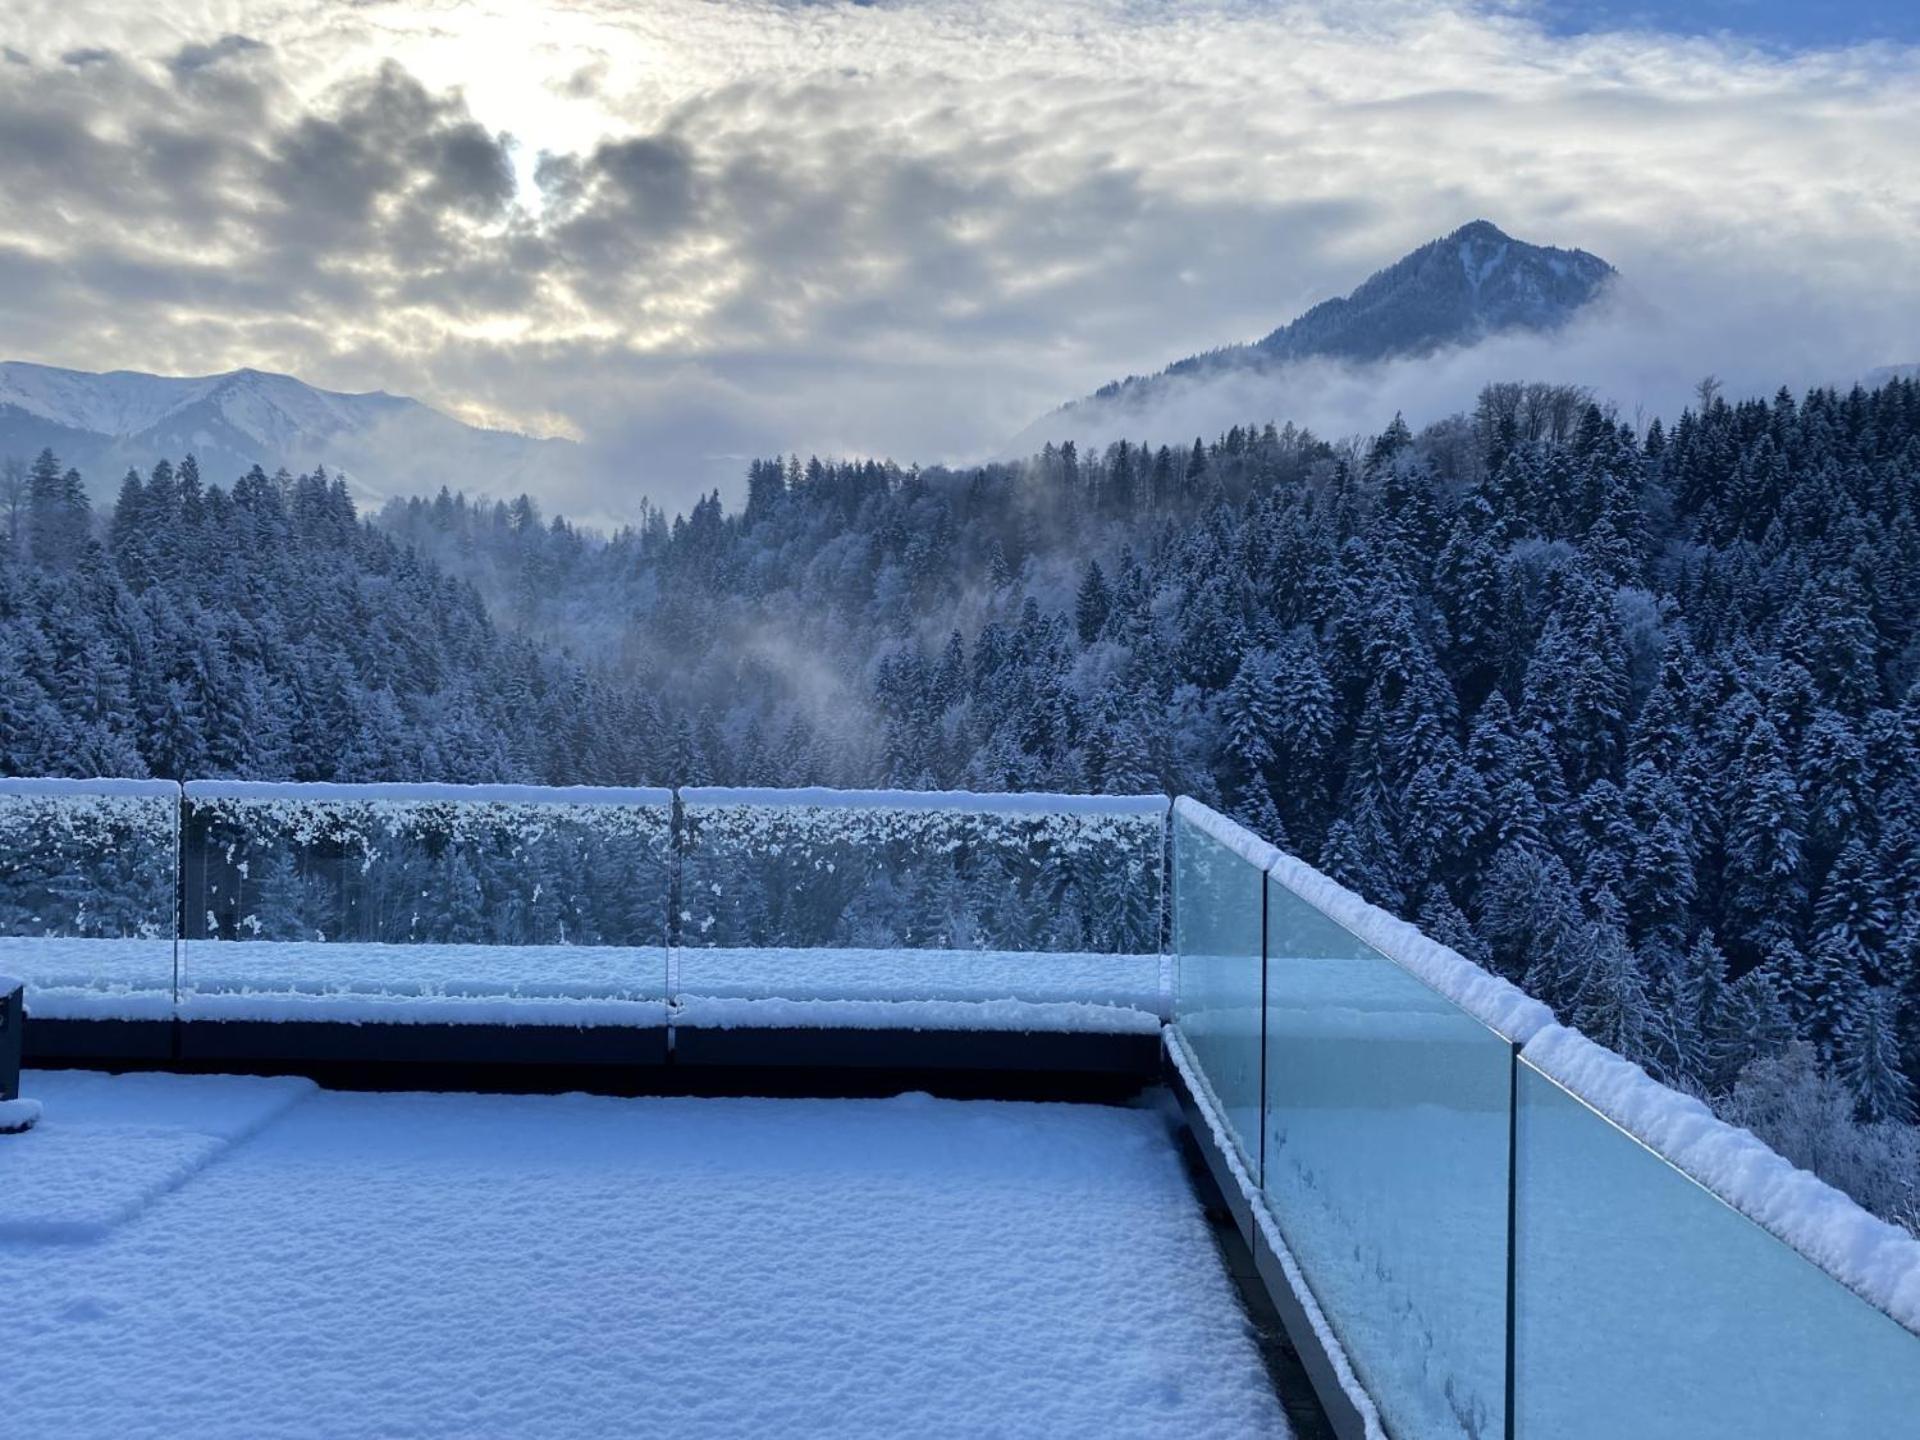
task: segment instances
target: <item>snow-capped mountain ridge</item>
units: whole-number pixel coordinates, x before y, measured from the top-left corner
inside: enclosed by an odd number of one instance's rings
[[[1189,356],[1150,376],[1135,375],[1108,384],[1023,432],[1022,441],[1044,438],[1050,422],[1070,420],[1070,428],[1103,429],[1103,422],[1137,420],[1194,383],[1230,376],[1263,383],[1274,376],[1273,415],[1284,413],[1279,375],[1287,366],[1311,359],[1357,365],[1427,355],[1446,348],[1470,346],[1497,333],[1519,330],[1545,332],[1563,327],[1579,310],[1597,300],[1617,274],[1609,263],[1584,250],[1537,246],[1513,238],[1487,220],[1476,220],[1419,248],[1369,278],[1350,294],[1322,301],[1260,339]]]
[[[160,459],[195,454],[208,478],[229,480],[252,466],[306,470],[320,463],[345,472],[370,496],[445,484],[501,493],[529,485],[541,464],[569,458],[573,443],[469,426],[409,398],[379,390],[356,393],[328,391],[287,375],[247,368],[207,376],[173,377],[123,370],[95,373],[8,360],[0,363],[0,455],[29,456],[45,446],[81,469],[98,492],[108,490],[128,466],[144,470]]]
[[[1510,237],[1489,221],[1477,220],[1442,238],[1429,243],[1372,276],[1348,296],[1324,301],[1252,345],[1214,353],[1224,361],[1239,358],[1286,360],[1325,357],[1360,363],[1402,356],[1417,356],[1446,346],[1467,345],[1492,334],[1511,329],[1556,329],[1597,296],[1616,273],[1611,265],[1586,251],[1537,246]]]

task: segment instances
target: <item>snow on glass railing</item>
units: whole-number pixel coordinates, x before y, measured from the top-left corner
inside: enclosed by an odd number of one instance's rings
[[[1173,815],[1174,1046],[1208,1100],[1260,1198],[1262,1214],[1367,1394],[1363,1406],[1394,1438],[1841,1435],[1920,1434],[1920,1245],[1612,1053],[1555,1024],[1545,1007],[1193,801],[1180,799]]]
[[[520,1023],[664,1023],[673,800],[669,790],[408,785],[358,786],[191,781],[185,787],[180,1008],[188,1018],[449,1020],[504,1019]]]
[[[1155,1030],[1162,1010],[1161,954],[1166,798],[859,791],[686,788],[681,794],[681,882],[675,951],[677,1024],[898,1025],[975,1028]]]
[[[25,980],[28,1008],[40,1018],[156,1019],[170,1016],[174,1000],[179,786],[172,781],[0,779],[0,970]]]
[[[1518,1067],[1515,1334],[1516,1433],[1593,1440],[1625,1435],[1707,1437],[1800,1436],[1889,1437],[1920,1434],[1920,1245],[1705,1110],[1576,1032],[1554,1026],[1529,1043]]]

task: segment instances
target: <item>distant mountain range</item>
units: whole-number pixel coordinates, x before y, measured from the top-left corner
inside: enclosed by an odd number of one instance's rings
[[[368,496],[420,493],[441,485],[500,495],[540,489],[542,475],[574,458],[574,443],[469,426],[411,399],[379,391],[349,395],[320,389],[288,376],[247,369],[203,377],[166,377],[131,371],[92,373],[14,361],[0,363],[0,455],[29,459],[45,447],[82,472],[95,494],[111,494],[129,466],[145,471],[160,459],[195,455],[207,480],[229,484],[253,465],[297,472],[322,464],[345,474]]]
[[[1478,220],[1421,247],[1370,278],[1348,296],[1324,301],[1265,337],[1178,360],[1156,374],[1115,381],[1031,427],[1027,436],[1041,435],[1050,421],[1069,416],[1077,427],[1103,411],[1115,419],[1146,413],[1188,382],[1232,375],[1258,378],[1304,360],[1323,359],[1359,364],[1429,354],[1447,347],[1468,346],[1499,332],[1556,330],[1599,296],[1618,273],[1605,261],[1585,251],[1536,246],[1512,238],[1489,221]],[[1284,406],[1276,402],[1270,414],[1284,415]]]

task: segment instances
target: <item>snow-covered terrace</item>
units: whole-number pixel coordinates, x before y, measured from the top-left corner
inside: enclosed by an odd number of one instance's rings
[[[160,1068],[382,1058],[523,1051],[529,1038],[626,1066],[633,1088],[698,1088],[697,1061],[784,1062],[786,1094],[854,1055],[888,1073],[1068,1069],[1145,1093],[1127,1107],[936,1100],[727,1100],[338,1093],[301,1079],[26,1072],[45,1119],[0,1143],[0,1254],[16,1316],[0,1332],[26,1434],[994,1434],[1283,1434],[1280,1410],[1173,1143],[1187,1125],[1334,1430],[1343,1436],[1906,1435],[1920,1412],[1920,1245],[1583,1037],[1527,997],[1191,800],[788,791],[613,791],[0,781],[0,966],[25,978],[30,1054],[141,1056]]]

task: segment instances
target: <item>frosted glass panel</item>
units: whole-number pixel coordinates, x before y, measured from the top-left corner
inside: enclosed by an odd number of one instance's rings
[[[186,797],[183,1002],[190,1016],[244,1018],[387,1019],[406,1001],[408,1018],[573,1023],[658,1023],[664,1019],[672,809],[667,792],[441,787],[265,786],[194,781]],[[629,1014],[632,1002],[652,1002],[652,1015]]]
[[[1263,870],[1176,811],[1173,823],[1173,950],[1176,1025],[1194,1054],[1250,1175],[1260,1176]]]
[[[1159,1020],[1166,800],[1160,797],[1090,797],[694,789],[682,791],[682,880],[676,961],[678,1017],[688,1023],[859,1024],[867,1006],[914,1004],[917,1023],[1033,1028],[1153,1029]]]
[[[40,1018],[111,1019],[164,1019],[170,1016],[174,992],[179,788],[170,781],[0,780],[0,971],[25,981],[27,1013]]]
[[[1494,1438],[1504,1432],[1507,1185],[1512,1048],[1507,1042],[1269,877],[1267,921],[1267,1079],[1265,1193],[1280,1229],[1393,1435]]]
[[[1523,1062],[1519,1072],[1516,1374],[1517,1434],[1530,1440],[1611,1440],[1628,1435],[1650,1440],[1749,1440],[1755,1436],[1888,1437],[1920,1434],[1920,1337],[1916,1337]]]

